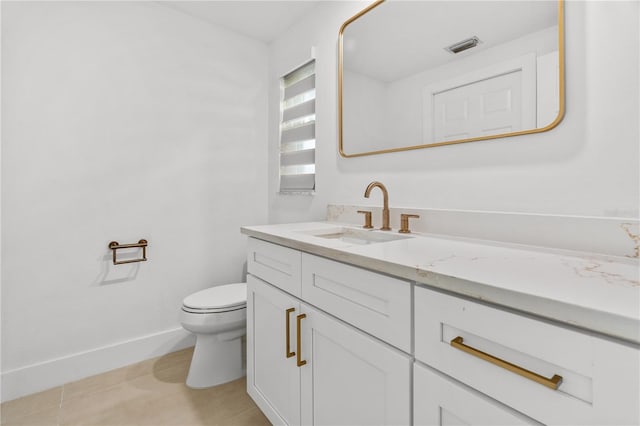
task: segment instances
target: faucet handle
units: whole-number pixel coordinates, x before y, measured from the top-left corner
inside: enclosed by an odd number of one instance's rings
[[[397,232],[402,233],[411,233],[411,232],[409,228],[409,218],[420,218],[420,216],[419,215],[411,214],[401,214],[401,229]]]
[[[357,213],[364,214],[365,222],[363,226],[363,228],[367,229],[371,229],[373,228],[372,223],[372,213],[373,212],[369,211],[358,210]]]

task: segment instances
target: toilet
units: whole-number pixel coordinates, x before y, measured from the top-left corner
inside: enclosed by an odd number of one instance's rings
[[[246,305],[247,297],[246,283],[235,283],[208,288],[189,295],[183,301],[181,316],[181,325],[196,336],[196,343],[186,383],[189,388],[205,388],[235,380],[245,375],[246,368],[243,364],[242,338],[246,333]]]

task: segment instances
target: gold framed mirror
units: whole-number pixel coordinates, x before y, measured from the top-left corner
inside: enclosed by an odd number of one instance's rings
[[[340,155],[348,158],[493,139],[549,131],[561,122],[565,110],[564,81],[564,0],[520,0],[516,1],[378,0],[345,22],[339,30],[338,57],[338,134]]]

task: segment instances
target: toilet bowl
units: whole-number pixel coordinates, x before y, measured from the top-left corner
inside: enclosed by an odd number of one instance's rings
[[[196,343],[186,383],[190,388],[204,388],[228,382],[239,378],[245,375],[245,366],[243,365],[242,338],[246,333],[246,283],[235,283],[209,288],[187,296],[183,301],[181,316],[181,325],[196,336]]]

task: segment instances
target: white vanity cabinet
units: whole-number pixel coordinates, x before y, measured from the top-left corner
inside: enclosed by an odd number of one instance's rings
[[[411,422],[411,371],[412,357],[395,348],[327,313],[333,309],[340,311],[344,306],[332,306],[328,297],[322,300],[323,311],[304,298],[303,284],[300,278],[297,286],[292,284],[291,276],[297,276],[299,270],[319,274],[315,257],[258,240],[251,239],[249,243],[247,325],[247,391],[272,423],[293,425],[302,424],[360,424],[390,424],[405,425]],[[323,288],[330,288],[335,297],[342,299],[357,295],[354,289],[362,284],[340,284],[339,275],[353,278],[352,273],[334,275],[331,271],[333,266],[342,272],[344,265],[322,259]],[[370,272],[351,267],[356,277],[361,271],[366,277]],[[387,329],[379,320],[374,328]],[[280,290],[282,280],[286,286],[287,292]],[[369,277],[377,288],[375,281],[378,277]],[[303,298],[294,297],[302,292]],[[300,262],[296,267],[296,255]]]
[[[640,420],[639,404],[640,392],[640,353],[637,348],[521,315],[421,287],[415,287],[415,356],[417,361],[450,377],[434,374],[426,367],[417,364],[414,370],[416,424],[432,424],[434,412],[440,411],[440,420],[434,424],[444,424],[444,412],[456,415],[455,407],[465,407],[452,403],[452,398],[484,400],[494,399],[501,403],[484,403],[474,418],[475,404],[471,404],[458,416],[468,424],[513,424],[508,415],[514,410],[527,416],[522,418],[524,422],[563,425],[638,425]],[[433,393],[434,381],[446,383],[442,394]],[[428,409],[418,409],[419,404],[428,404]],[[466,388],[467,397],[461,396]]]
[[[249,229],[248,283],[247,390],[272,423],[278,424],[515,425],[640,425],[640,351],[638,345],[562,324],[581,323],[572,316],[583,315],[582,305],[567,305],[573,309],[553,311],[563,322],[540,319],[548,303],[558,302],[547,287],[547,297],[526,294],[517,312],[520,293],[514,294],[513,310],[492,304],[487,282],[476,287],[470,278],[458,295],[442,284],[458,282],[450,277],[439,282],[441,274],[418,268],[415,283],[389,275],[392,270],[407,278],[416,271],[413,261],[402,263],[404,258],[417,259],[414,253],[445,259],[467,246],[454,246],[436,256],[439,241],[426,240],[379,247],[338,249],[309,242],[307,237],[298,242],[294,233],[283,232],[271,240],[324,256],[319,256],[261,240],[272,238],[269,232]],[[545,280],[552,275],[554,282],[565,284],[576,275],[562,275],[568,260],[545,258],[552,271],[536,276],[536,269],[523,260],[526,271],[515,278],[550,287]],[[628,324],[624,316],[602,316],[610,336],[627,336],[632,341],[639,340],[630,333],[622,333],[611,325]],[[349,261],[370,266],[374,271],[350,265]],[[580,291],[577,282],[561,291]],[[523,256],[505,249],[501,256]],[[586,315],[598,315],[598,310],[590,306]],[[624,264],[618,270],[626,277]]]

